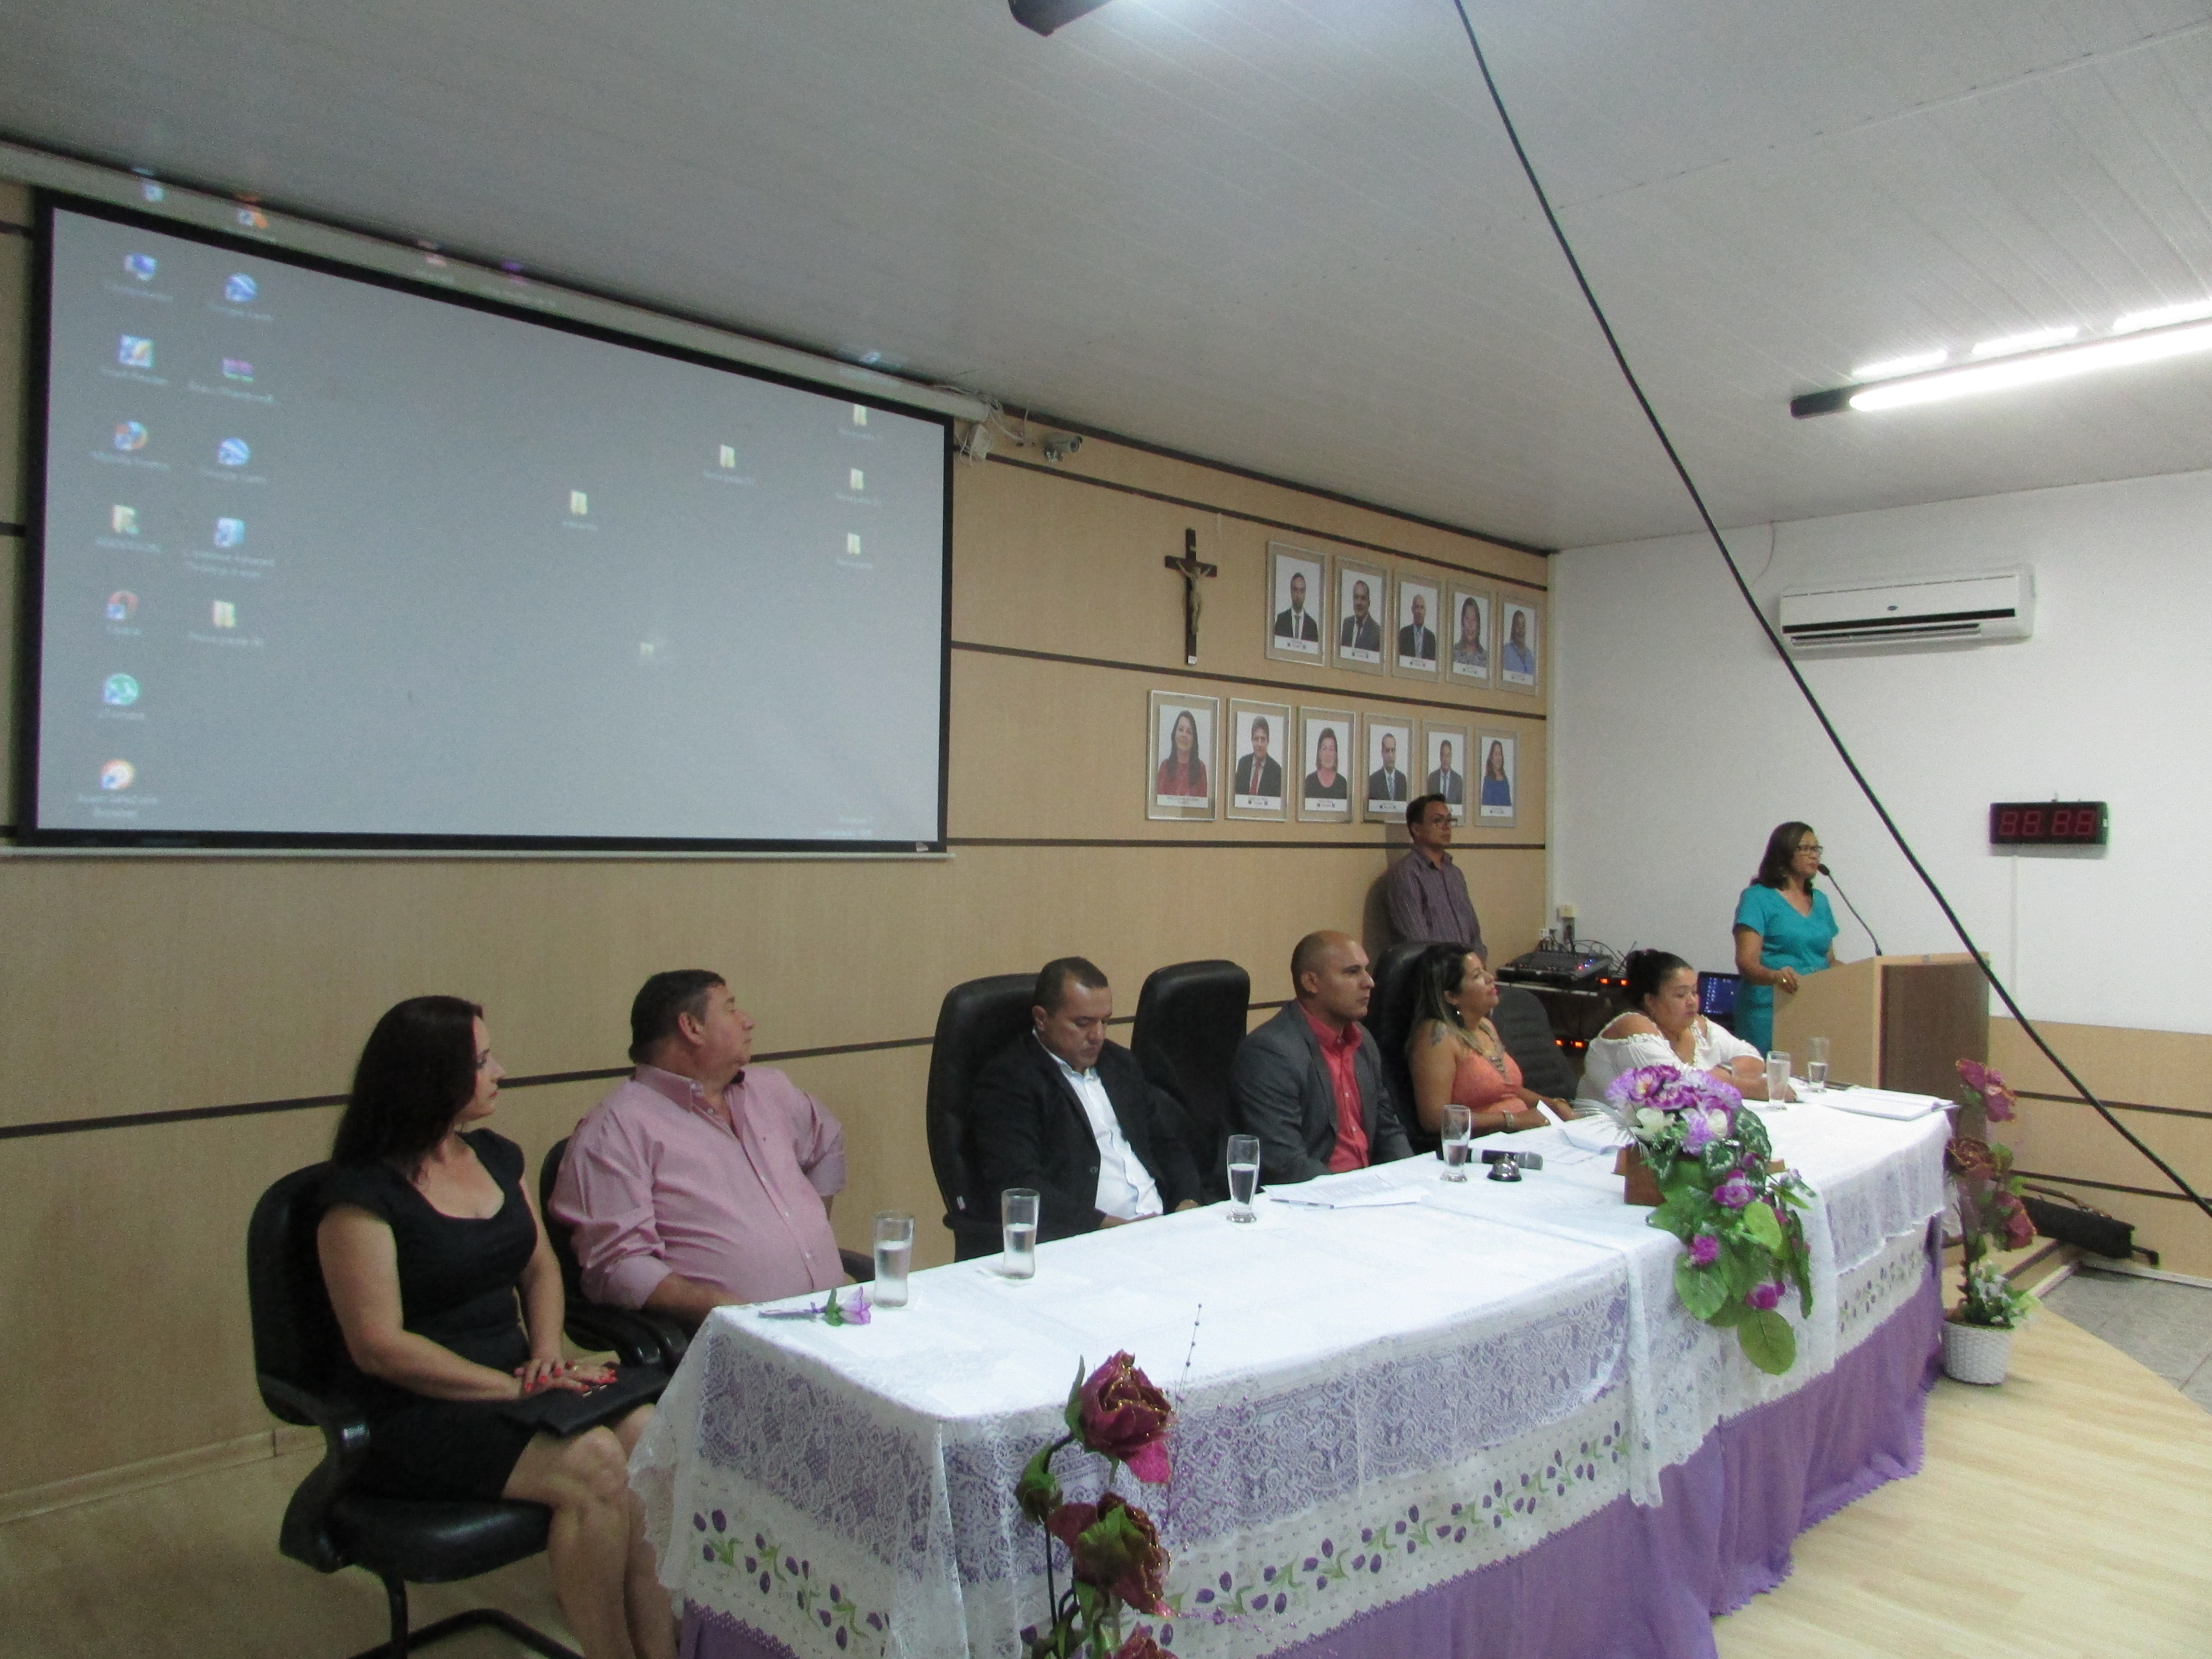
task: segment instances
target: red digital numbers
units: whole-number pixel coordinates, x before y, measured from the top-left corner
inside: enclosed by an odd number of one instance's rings
[[[2031,840],[2040,837],[2044,833],[2044,811],[2039,808],[2022,811],[2021,833],[2023,837]]]
[[[2011,840],[2020,834],[2020,813],[2017,808],[2001,808],[1997,814],[1996,840]]]
[[[2106,826],[2102,803],[2041,804],[1992,804],[1990,817],[1990,840],[1997,844],[2102,843]]]

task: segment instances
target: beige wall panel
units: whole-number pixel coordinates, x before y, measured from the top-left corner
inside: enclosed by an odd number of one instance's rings
[[[31,195],[27,186],[14,180],[0,179],[0,223],[19,226],[28,226],[31,216]]]
[[[2100,1096],[2147,1104],[2212,1111],[2212,1035],[2044,1022],[2037,1028],[2073,1070]],[[2071,1096],[2071,1087],[2033,1046],[2014,1020],[1993,1015],[1990,1024],[1991,1060],[2014,1087]]]
[[[1271,659],[1265,655],[1266,548],[1271,540],[1288,541],[1323,554],[1356,550],[1322,538],[1287,532],[1200,510],[1097,489],[1063,474],[989,464],[957,468],[954,525],[956,574],[952,635],[959,641],[1184,668],[1182,580],[1163,567],[1163,559],[1182,555],[1186,528],[1197,529],[1200,557],[1219,567],[1217,577],[1203,580],[1199,668],[1344,695],[1376,695],[1387,686],[1400,696],[1523,716],[1545,712],[1545,700],[1494,692],[1479,695],[1425,681],[1382,678]],[[1389,557],[1361,552],[1359,556],[1389,567]]]

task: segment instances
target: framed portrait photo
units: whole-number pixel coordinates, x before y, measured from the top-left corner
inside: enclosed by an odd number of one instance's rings
[[[1442,584],[1434,578],[1401,571],[1394,578],[1392,647],[1390,656],[1392,672],[1400,677],[1437,682],[1441,679],[1440,648],[1443,623]]]
[[[1326,556],[1273,541],[1268,544],[1266,588],[1267,655],[1271,659],[1324,665],[1327,660],[1328,584]],[[1286,742],[1280,752],[1289,752]]]
[[[1464,724],[1425,720],[1422,724],[1422,781],[1419,794],[1442,794],[1452,809],[1455,825],[1468,821],[1468,779],[1469,728]]]
[[[1285,783],[1294,780],[1290,768],[1297,750],[1290,706],[1234,699],[1229,702],[1230,789],[1226,793],[1226,817],[1236,818],[1286,822],[1290,798]]]
[[[1515,733],[1498,731],[1478,731],[1474,753],[1475,808],[1474,823],[1477,828],[1512,828],[1517,823],[1517,738]]]
[[[1212,819],[1216,816],[1215,780],[1218,769],[1218,698],[1153,690],[1148,696],[1146,774],[1148,818],[1173,820]]]
[[[1349,769],[1353,761],[1356,720],[1349,710],[1304,708],[1300,709],[1299,773],[1297,786],[1297,816],[1300,820],[1346,823],[1353,821],[1353,794]]]
[[[1452,683],[1487,687],[1492,684],[1493,655],[1492,629],[1496,609],[1496,597],[1490,590],[1453,583],[1450,587],[1449,611],[1440,629],[1447,677]]]
[[[1416,732],[1413,721],[1400,717],[1369,714],[1363,720],[1363,761],[1360,791],[1365,821],[1404,823],[1406,805],[1419,793],[1410,769],[1414,761]]]
[[[1378,567],[1340,555],[1334,562],[1336,629],[1331,661],[1334,666],[1376,675],[1386,675],[1387,616],[1389,586],[1388,573]]]
[[[1542,638],[1542,612],[1538,602],[1510,596],[1502,597],[1498,608],[1497,683],[1500,689],[1536,696],[1540,688]]]

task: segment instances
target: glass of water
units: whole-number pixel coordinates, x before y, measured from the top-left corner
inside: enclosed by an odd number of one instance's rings
[[[1252,1223],[1256,1218],[1253,1202],[1257,1185],[1260,1164],[1260,1144],[1257,1137],[1249,1135],[1231,1135],[1227,1142],[1227,1170],[1231,1195],[1229,1218],[1232,1223]]]
[[[914,1238],[915,1218],[910,1212],[886,1211],[876,1212],[873,1218],[873,1249],[876,1275],[868,1297],[872,1306],[879,1308],[902,1308],[908,1304],[908,1277]]]
[[[1830,1039],[1824,1036],[1810,1037],[1806,1073],[1806,1079],[1810,1093],[1820,1093],[1825,1090],[1829,1070]]]
[[[1006,1277],[1019,1279],[1032,1279],[1036,1271],[1040,1194],[1035,1190],[1017,1188],[1003,1190],[1001,1196],[1003,1253],[1000,1271]]]
[[[1444,1108],[1442,1141],[1442,1153],[1445,1169],[1443,1180],[1462,1183],[1467,1179],[1465,1169],[1471,1150],[1471,1109],[1464,1105],[1450,1104]]]
[[[1777,1051],[1768,1053],[1765,1069],[1768,1102],[1771,1103],[1782,1103],[1792,1099],[1790,1085],[1792,1057],[1785,1051]]]

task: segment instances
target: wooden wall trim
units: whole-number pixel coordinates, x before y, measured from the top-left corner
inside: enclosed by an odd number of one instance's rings
[[[2109,1109],[2173,1116],[2212,1120],[2212,1111],[2115,1100],[2100,1096],[2101,1103]],[[2019,1097],[2085,1107],[2089,1104],[2077,1095],[2049,1093],[2015,1088],[2012,1092]]]
[[[1022,460],[994,453],[988,457],[988,464],[1006,465],[1042,476],[1203,512],[1465,574],[1478,575],[1538,592],[1548,592],[1545,584],[1477,566],[1465,565],[1339,533],[1066,470],[1048,464]],[[1277,486],[1338,501],[1363,510],[1382,514],[1516,550],[1545,556],[1548,551],[1455,526],[1443,526],[1285,481],[1248,473],[1241,475]],[[1239,470],[1192,458],[1174,456],[1206,468],[1234,473]],[[1113,441],[1137,450],[1169,453],[1139,442],[1115,438]]]
[[[2147,1198],[2167,1200],[2185,1204],[2191,1204],[2186,1195],[2173,1188],[2156,1189],[2090,1179],[2080,1176],[2015,1168],[2014,1173],[2024,1180],[2063,1187],[2081,1187]]]
[[[1087,838],[948,837],[947,847],[1003,848],[1163,848],[1183,849],[1270,850],[1323,850],[1395,851],[1404,843],[1387,840],[1319,840],[1231,839],[1183,840],[1161,836],[1132,839]],[[1469,852],[1546,850],[1547,842],[1453,842],[1454,858]]]
[[[268,1459],[321,1442],[318,1431],[285,1426],[46,1483],[0,1493],[0,1525],[64,1508],[139,1491],[192,1475]]]

